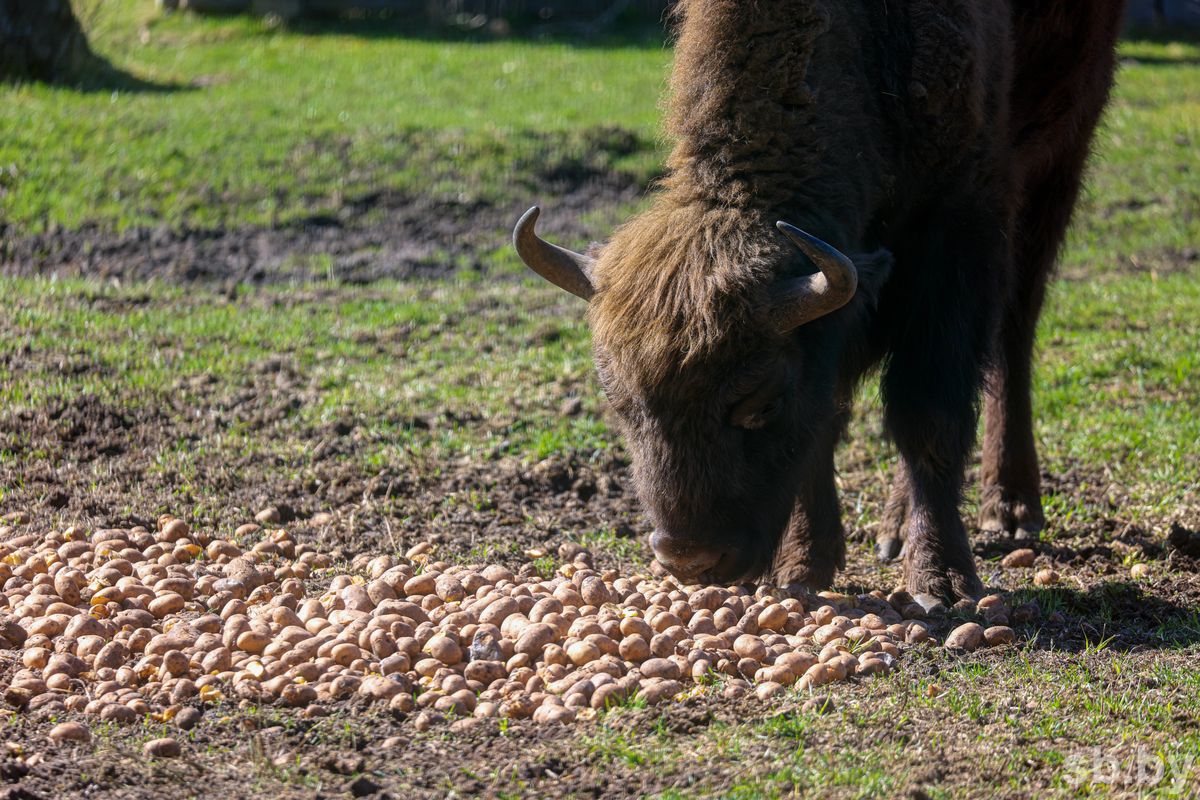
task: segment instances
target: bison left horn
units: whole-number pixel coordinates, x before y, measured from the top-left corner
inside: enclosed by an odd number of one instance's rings
[[[786,222],[778,221],[776,227],[818,267],[820,273],[784,281],[774,288],[771,304],[771,319],[780,333],[785,333],[834,311],[848,303],[856,292],[858,280],[856,267],[849,257],[822,240],[805,232]]]
[[[591,258],[551,244],[538,237],[534,231],[541,208],[534,206],[525,213],[517,223],[513,236],[514,245],[523,262],[535,272],[552,283],[586,301],[590,301],[595,292],[590,276],[594,262]]]

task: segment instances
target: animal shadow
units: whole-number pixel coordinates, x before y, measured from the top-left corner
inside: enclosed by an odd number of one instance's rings
[[[1142,650],[1178,650],[1200,642],[1200,607],[1187,605],[1146,592],[1142,584],[1123,580],[1102,582],[1083,590],[1056,586],[1015,590],[1009,596],[1011,605],[1036,601],[1041,611],[1041,616],[1018,632],[1036,649],[1074,653],[1107,649],[1123,651]]]

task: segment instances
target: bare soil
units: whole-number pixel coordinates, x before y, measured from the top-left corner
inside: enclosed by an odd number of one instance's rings
[[[116,231],[95,223],[68,230],[54,225],[42,233],[29,233],[0,221],[0,275],[82,276],[125,281],[159,279],[169,283],[200,282],[220,285],[302,283],[314,280],[353,285],[416,277],[440,277],[460,270],[486,272],[490,254],[505,242],[518,217],[531,205],[552,200],[553,206],[538,225],[544,235],[578,245],[602,236],[586,216],[636,202],[645,190],[645,179],[607,167],[609,160],[633,153],[644,146],[633,133],[617,128],[586,130],[582,144],[546,135],[541,149],[546,158],[515,175],[506,190],[512,199],[501,202],[486,199],[488,192],[467,190],[457,196],[381,191],[342,198],[332,210],[326,202],[303,200],[312,212],[276,225],[203,228],[173,224]],[[425,159],[430,144],[416,137],[410,144]],[[466,178],[453,181],[458,185],[470,186]]]

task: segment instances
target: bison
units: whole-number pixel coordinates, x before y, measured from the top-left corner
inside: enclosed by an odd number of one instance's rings
[[[907,588],[927,609],[982,593],[960,508],[965,470],[975,444],[980,395],[986,393],[980,526],[1020,536],[1043,526],[1030,397],[1035,321],[1074,206],[1093,132],[1111,89],[1122,2],[1102,0],[682,0],[667,126],[673,145],[660,190],[646,209],[585,256],[538,239],[536,206],[517,225],[513,241],[527,266],[587,302],[598,377],[629,444],[636,491],[655,529],[650,542],[660,562],[683,581],[735,582],[764,576],[826,588],[844,563],[844,536],[835,484],[834,450],[845,429],[856,385],[878,367],[886,428],[901,461],[876,539],[882,559],[902,557]]]

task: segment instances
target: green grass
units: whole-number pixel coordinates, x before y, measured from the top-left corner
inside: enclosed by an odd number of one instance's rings
[[[1063,262],[1069,275],[1091,275],[1121,267],[1150,271],[1179,268],[1183,253],[1195,253],[1200,237],[1200,168],[1195,155],[1200,142],[1200,45],[1193,43],[1158,43],[1140,41],[1123,43],[1121,53],[1126,59],[1119,72],[1118,85],[1097,141],[1096,156],[1073,234]]]
[[[93,36],[98,50],[138,78],[165,87],[162,91],[103,89],[83,92],[37,85],[0,89],[0,216],[27,229],[93,222],[105,227],[266,224],[337,209],[346,197],[385,190],[452,198],[493,199],[544,161],[594,156],[585,133],[594,128],[619,126],[632,132],[642,144],[634,153],[618,152],[598,166],[627,169],[648,178],[660,158],[654,146],[658,101],[670,54],[656,41],[581,48],[554,42],[436,40],[391,35],[372,37],[351,26],[303,35],[274,31],[251,19],[160,15],[149,0],[113,0],[102,7]]]
[[[1053,290],[1042,326],[1037,396],[1039,413],[1037,435],[1051,471],[1063,472],[1083,464],[1132,494],[1134,518],[1143,513],[1162,518],[1200,488],[1200,461],[1197,456],[1200,428],[1197,401],[1200,397],[1200,357],[1194,344],[1200,340],[1200,286],[1196,270],[1151,280],[1139,277],[1100,282],[1061,283]]]
[[[659,38],[643,33],[585,47],[562,41],[480,40],[407,35],[395,28],[380,36],[366,26],[343,25],[288,34],[251,19],[159,15],[148,0],[112,0],[102,6],[92,33],[97,49],[138,79],[169,88],[164,92],[101,88],[83,92],[42,86],[0,89],[0,215],[23,231],[88,223],[118,229],[132,225],[207,226],[278,223],[315,213],[334,213],[347,199],[382,189],[447,199],[505,200],[539,166],[591,159],[596,168],[626,170],[644,179],[656,173],[665,151],[659,135],[660,101],[671,56]],[[1097,145],[1098,157],[1064,264],[1070,275],[1108,273],[1120,268],[1174,269],[1200,239],[1200,186],[1194,154],[1200,143],[1200,44],[1137,42],[1124,44],[1121,82]],[[631,132],[633,140],[595,147],[598,130],[616,126]]]
[[[308,377],[309,387],[317,392],[301,411],[315,424],[351,412],[376,418],[399,417],[388,432],[403,438],[414,431],[403,419],[432,409],[461,415],[514,416],[514,446],[524,450],[549,434],[582,446],[604,429],[586,415],[562,424],[561,431],[520,427],[512,412],[553,402],[549,379],[588,380],[588,365],[583,318],[559,317],[556,340],[527,348],[521,346],[562,299],[548,292],[531,304],[521,287],[510,284],[493,287],[458,283],[378,284],[368,292],[348,292],[335,302],[302,299],[304,293],[268,292],[236,303],[220,302],[207,293],[153,285],[128,291],[85,282],[6,280],[4,286],[21,296],[10,308],[11,343],[38,352],[64,351],[97,368],[78,378],[62,376],[54,363],[21,380],[0,371],[0,402],[18,407],[36,406],[52,399],[86,393],[111,401],[156,403],[159,394],[191,377],[207,375],[226,385],[252,384],[265,362],[280,357]],[[124,313],[111,313],[97,300],[128,298],[131,294],[152,299]],[[488,341],[505,357],[496,359],[484,380],[477,359],[479,341]],[[407,328],[400,358],[374,335]],[[485,442],[451,438],[445,442],[453,447],[484,446]],[[120,381],[107,380],[105,374],[120,374]]]
[[[291,289],[267,290],[228,303],[194,288],[185,291],[157,285],[117,288],[83,282],[4,279],[0,284],[9,298],[6,329],[9,345],[94,366],[81,374],[64,374],[57,360],[40,361],[39,372],[16,374],[0,363],[0,404],[28,409],[80,394],[94,394],[114,404],[151,406],[258,385],[265,362],[281,357],[305,378],[295,391],[303,401],[293,415],[297,427],[352,417],[368,418],[381,445],[367,457],[381,465],[409,463],[416,452],[434,460],[466,456],[516,455],[532,461],[556,452],[604,453],[619,447],[617,435],[596,411],[601,397],[591,370],[585,326],[576,303],[547,287],[455,281],[373,285],[369,290],[341,292],[333,301]],[[1054,289],[1043,324],[1037,386],[1038,437],[1047,467],[1056,474],[1079,469],[1097,492],[1116,485],[1130,521],[1158,523],[1194,501],[1200,481],[1196,449],[1200,425],[1195,409],[1200,390],[1195,342],[1200,340],[1200,285],[1191,274],[1177,273],[1152,281],[1131,275],[1100,282],[1063,282]],[[1047,497],[1053,530],[1063,530],[1111,512],[1106,506],[1087,506],[1088,491]],[[889,449],[880,436],[877,409],[869,401],[861,409],[854,433],[886,470]],[[205,454],[187,440],[162,452],[160,467],[202,482],[189,465]],[[234,426],[219,446],[236,455],[288,446],[263,440],[255,430]],[[502,424],[417,428],[411,420],[430,411]],[[583,396],[586,413],[566,418],[553,413],[570,391]],[[627,541],[602,530],[584,538],[586,545],[629,550]],[[108,310],[110,302],[135,295],[152,299],[117,314]],[[402,343],[380,342],[379,332],[410,330]],[[877,504],[863,503],[858,524],[875,519]],[[188,381],[204,374],[216,383],[192,388]],[[489,342],[487,358],[481,360],[477,343]]]
[[[665,742],[651,735],[637,742],[608,734],[598,737],[597,757],[647,765],[675,760],[690,764],[699,785],[692,790],[662,793],[661,799],[713,794],[725,797],[825,796],[855,798],[905,795],[918,790],[931,797],[982,797],[1009,794],[1108,796],[1133,787],[1151,797],[1185,797],[1200,780],[1200,738],[1192,732],[1179,734],[1178,720],[1200,713],[1195,689],[1200,683],[1200,669],[1175,656],[1157,656],[1146,663],[1128,655],[1117,655],[1105,663],[1055,663],[1046,653],[1006,654],[1003,670],[978,664],[948,665],[934,678],[914,678],[902,674],[869,682],[861,689],[834,692],[838,712],[826,715],[793,710],[760,720],[714,724],[698,740]],[[1138,784],[1138,759],[1148,768],[1161,762],[1162,775],[1147,770]],[[1050,774],[1040,790],[1030,779],[1034,769]],[[753,760],[771,765],[748,774],[740,766]],[[1113,776],[1129,782],[1114,786]]]

